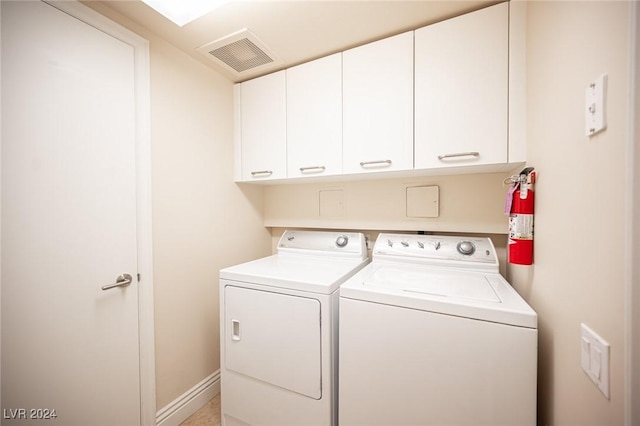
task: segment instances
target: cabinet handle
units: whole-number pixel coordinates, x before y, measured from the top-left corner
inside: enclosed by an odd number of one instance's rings
[[[387,167],[391,165],[392,164],[392,160],[379,160],[375,161],[366,161],[360,162],[360,166],[362,167],[366,167],[370,166],[375,167]]]
[[[319,173],[325,171],[326,167],[324,166],[310,166],[306,167],[300,167],[299,169],[301,173]]]
[[[461,153],[448,154],[440,155],[437,158],[440,160],[448,159],[449,158],[466,157],[471,156],[475,157],[479,157],[481,153],[477,152],[463,152]]]
[[[251,173],[252,177],[256,177],[269,176],[274,172],[270,170],[263,170],[261,171],[252,171]]]

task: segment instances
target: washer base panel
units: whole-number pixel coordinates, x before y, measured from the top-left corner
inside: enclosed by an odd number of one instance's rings
[[[429,425],[509,426],[516,425],[536,425],[537,329],[520,327],[350,299],[342,297],[340,301],[340,317],[339,422],[340,426],[363,425],[371,426],[392,424],[398,426]]]

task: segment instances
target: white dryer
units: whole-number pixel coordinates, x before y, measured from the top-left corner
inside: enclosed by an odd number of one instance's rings
[[[221,329],[221,377],[222,421],[226,426],[243,425],[337,425],[337,347],[339,286],[368,263],[365,236],[359,233],[308,231],[286,231],[279,240],[277,254],[220,270]]]
[[[489,238],[392,234],[379,234],[374,248],[372,262],[344,284],[340,290],[340,323],[339,422],[341,426],[364,425],[424,426],[429,425],[536,425],[537,341],[537,315],[499,273],[495,248]]]

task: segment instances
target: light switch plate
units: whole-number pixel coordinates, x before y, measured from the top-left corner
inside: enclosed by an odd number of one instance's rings
[[[609,398],[609,365],[610,345],[590,328],[581,322],[581,364],[582,368],[589,377],[606,397]]]
[[[603,74],[588,86],[585,91],[585,132],[586,136],[591,136],[605,129],[606,127],[606,121],[605,106],[607,86],[607,75]]]

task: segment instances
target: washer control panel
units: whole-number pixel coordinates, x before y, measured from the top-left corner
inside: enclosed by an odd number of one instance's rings
[[[457,248],[458,252],[464,255],[468,255],[469,256],[474,254],[476,249],[474,243],[470,241],[466,240],[465,241],[461,241],[457,244]]]
[[[446,262],[454,262],[459,265],[461,263],[498,265],[498,260],[495,248],[490,238],[467,236],[455,236],[399,234],[380,233],[376,241],[373,252],[373,258],[383,259],[387,257],[392,257],[394,261],[403,260],[414,263],[431,263],[446,264]]]

